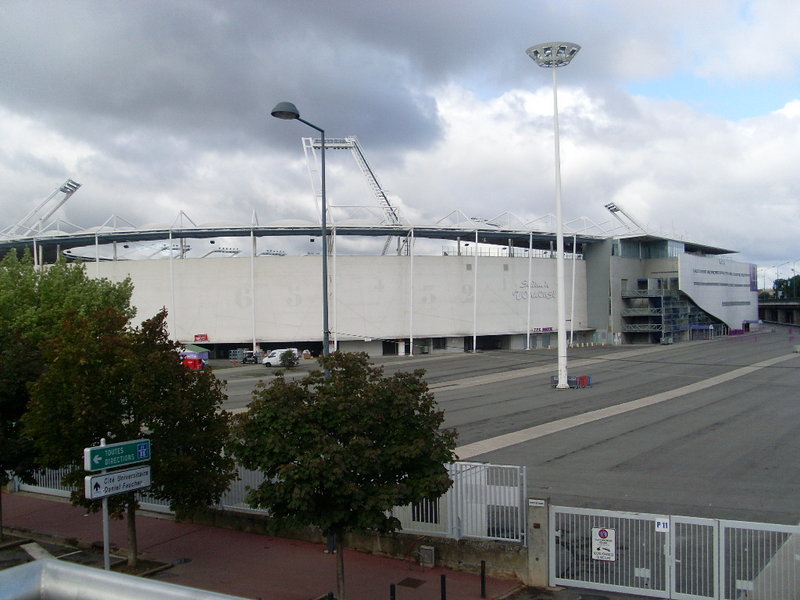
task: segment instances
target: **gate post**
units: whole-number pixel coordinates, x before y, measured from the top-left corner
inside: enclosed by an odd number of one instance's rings
[[[543,499],[529,498],[527,509],[528,514],[527,525],[528,554],[527,567],[527,579],[524,583],[529,586],[540,587],[546,587],[550,586],[549,577],[549,498]]]

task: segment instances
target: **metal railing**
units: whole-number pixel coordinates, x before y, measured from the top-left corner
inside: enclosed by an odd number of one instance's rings
[[[451,489],[439,499],[393,509],[392,514],[400,520],[404,531],[454,539],[471,538],[502,541],[526,544],[526,468],[522,466],[496,465],[483,463],[457,462],[447,466],[453,482]]]
[[[662,308],[623,308],[622,311],[622,317],[643,316],[662,316]]]
[[[457,462],[446,466],[454,485],[442,497],[403,507],[395,507],[391,513],[400,520],[404,531],[459,539],[463,537],[525,543],[526,494],[525,467]],[[238,466],[238,475],[214,507],[219,510],[267,514],[267,510],[252,508],[245,502],[248,491],[264,482],[262,472],[248,470]],[[72,489],[61,484],[66,468],[59,470],[48,470],[38,475],[33,485],[16,482],[19,490],[69,497]],[[137,498],[142,508],[151,511],[169,513],[169,502],[152,496],[146,492],[137,493]]]
[[[624,298],[634,298],[657,297],[676,297],[681,294],[678,290],[658,288],[651,289],[621,289],[621,296]]]
[[[663,331],[664,328],[662,323],[655,323],[635,324],[623,323],[622,330],[625,332],[656,332]]]

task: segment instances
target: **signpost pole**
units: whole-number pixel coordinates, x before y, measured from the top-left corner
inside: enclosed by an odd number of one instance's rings
[[[109,531],[108,497],[103,497],[102,502],[102,520],[103,534],[104,556],[104,570],[110,570]],[[105,446],[106,442],[105,438],[101,438],[100,446]],[[101,473],[106,473],[107,469],[103,469]]]
[[[151,473],[149,465],[119,471],[117,467],[150,461],[150,439],[139,439],[107,444],[106,439],[102,438],[99,446],[84,448],[83,462],[84,470],[90,472],[99,472],[95,475],[85,475],[84,480],[84,494],[87,499],[102,499],[103,544],[104,548],[104,570],[110,570],[110,556],[108,496],[144,488],[151,486]]]

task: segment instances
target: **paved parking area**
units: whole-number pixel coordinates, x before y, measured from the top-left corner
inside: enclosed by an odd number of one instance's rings
[[[550,498],[555,504],[795,524],[800,522],[800,467],[795,458],[800,452],[800,355],[793,350],[800,341],[800,328],[776,326],[746,335],[665,346],[602,346],[570,348],[568,362],[570,375],[592,375],[591,388],[556,390],[549,385],[556,368],[556,350],[498,351],[375,358],[389,372],[425,368],[427,381],[445,415],[445,425],[459,430],[459,455],[469,460],[528,466],[528,495]],[[256,381],[267,376],[260,366],[219,371],[239,393],[239,401],[243,407]]]
[[[792,351],[798,337],[790,330],[779,328],[772,332],[664,347],[576,348],[570,351],[570,374],[592,375],[592,388],[556,390],[548,385],[556,357],[536,350],[530,365],[509,364],[509,355],[474,356],[483,364],[495,362],[511,372],[506,379],[482,383],[475,373],[431,384],[450,424],[458,429],[461,455],[471,460],[528,466],[528,496],[549,497],[555,504],[796,524],[800,519],[800,469],[795,458],[800,452],[800,355]],[[551,362],[537,371],[539,359]]]
[[[793,350],[800,341],[800,328],[775,326],[747,335],[666,346],[577,347],[569,350],[569,373],[592,376],[591,388],[556,390],[549,385],[556,368],[556,353],[552,350],[378,358],[388,372],[422,367],[446,418],[446,425],[459,430],[459,454],[468,460],[528,466],[528,496],[545,498],[562,505],[794,524],[800,522],[800,417],[800,355]]]

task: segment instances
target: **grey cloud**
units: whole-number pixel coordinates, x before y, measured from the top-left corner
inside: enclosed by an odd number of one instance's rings
[[[294,99],[311,118],[349,130],[367,129],[381,145],[407,146],[428,143],[437,133],[436,115],[425,109],[426,99],[411,89],[401,56],[380,57],[379,52],[332,36],[313,24],[314,11],[303,12],[296,5],[290,10],[281,3],[246,3],[154,2],[118,3],[89,1],[65,3],[18,3],[8,6],[0,35],[0,51],[11,59],[0,64],[0,77],[7,83],[0,92],[0,101],[14,110],[30,114],[65,134],[90,141],[123,158],[129,149],[118,139],[133,136],[150,139],[154,147],[141,150],[149,155],[158,143],[158,137],[185,139],[202,146],[222,150],[256,148],[297,136],[265,135],[264,121],[274,101]],[[364,54],[362,60],[353,60],[356,53]]]
[[[547,81],[523,53],[528,44],[549,39],[552,29],[590,40],[600,36],[588,27],[595,11],[564,10],[560,3],[519,1],[465,5],[454,0],[389,2],[331,0],[326,2],[251,1],[237,0],[222,2],[140,0],[136,2],[77,0],[70,2],[7,2],[0,30],[0,52],[11,59],[0,64],[0,78],[7,83],[0,91],[0,101],[12,109],[31,114],[54,129],[91,142],[119,159],[136,159],[136,153],[124,141],[135,138],[142,154],[167,163],[171,154],[169,139],[186,140],[192,147],[227,151],[257,149],[271,144],[286,149],[297,139],[294,130],[264,123],[271,105],[280,100],[293,100],[308,119],[332,131],[369,137],[375,151],[430,146],[441,134],[433,102],[426,89],[460,77],[474,80],[480,85],[503,90],[509,85],[547,85]],[[571,81],[586,85],[589,73],[604,72],[602,56],[614,51],[598,43],[577,62]]]

